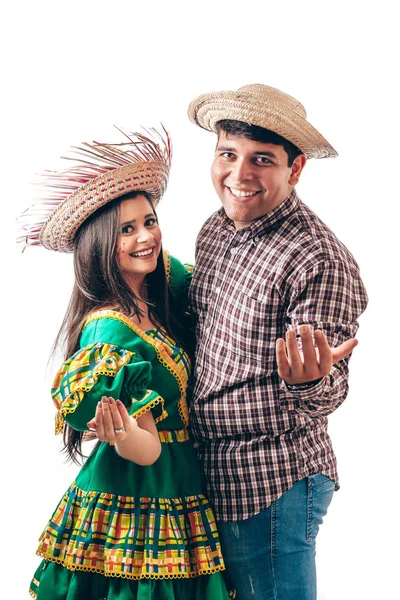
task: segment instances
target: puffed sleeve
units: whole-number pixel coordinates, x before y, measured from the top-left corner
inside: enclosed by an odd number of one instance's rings
[[[65,422],[78,431],[87,431],[87,423],[94,417],[97,404],[103,396],[109,396],[122,401],[133,418],[141,417],[147,411],[152,410],[155,421],[160,421],[167,416],[164,406],[164,399],[155,391],[148,388],[151,378],[151,363],[145,360],[138,354],[116,345],[103,343],[95,343],[81,348],[69,359],[62,365],[55,378],[52,390],[52,398],[57,408],[56,425],[56,433],[61,433]]]

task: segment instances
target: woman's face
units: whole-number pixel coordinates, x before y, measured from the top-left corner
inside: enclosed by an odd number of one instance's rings
[[[116,249],[118,261],[122,272],[132,289],[138,293],[146,275],[155,270],[161,247],[161,232],[152,207],[148,199],[143,194],[123,201],[120,205],[120,227]]]

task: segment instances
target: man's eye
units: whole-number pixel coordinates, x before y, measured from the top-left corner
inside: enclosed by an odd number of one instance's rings
[[[272,164],[272,161],[267,157],[257,157],[256,160],[257,163],[262,164]]]
[[[229,152],[225,152],[220,155],[224,158],[228,158],[229,159],[233,157],[234,156],[233,153]]]

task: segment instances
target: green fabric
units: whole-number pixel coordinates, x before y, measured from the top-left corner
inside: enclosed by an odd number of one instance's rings
[[[153,465],[144,467],[123,459],[116,454],[115,448],[107,444],[101,444],[99,448],[91,454],[78,475],[76,481],[77,486],[84,490],[103,491],[114,494],[125,496],[167,498],[171,497],[176,498],[200,494],[203,489],[200,471],[197,465],[197,455],[190,440],[184,443],[163,443],[160,457]]]
[[[38,598],[45,598],[51,600],[229,600],[229,595],[225,586],[222,573],[218,572],[208,576],[202,576],[198,578],[180,579],[152,579],[132,580],[120,578],[106,578],[99,574],[76,571],[70,571],[57,564],[43,561],[35,573],[35,577],[39,582],[44,572],[46,575],[40,583],[40,594]],[[33,593],[37,593],[38,587],[32,584],[31,589]]]

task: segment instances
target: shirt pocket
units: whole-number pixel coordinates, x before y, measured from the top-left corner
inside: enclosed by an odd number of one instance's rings
[[[257,292],[247,293],[237,290],[229,300],[229,304],[224,312],[228,321],[226,329],[227,333],[227,346],[232,353],[239,357],[241,361],[255,363],[261,368],[264,373],[270,373],[276,369],[275,349],[276,339],[276,312],[278,308],[274,308],[274,304],[270,298],[260,297]]]

